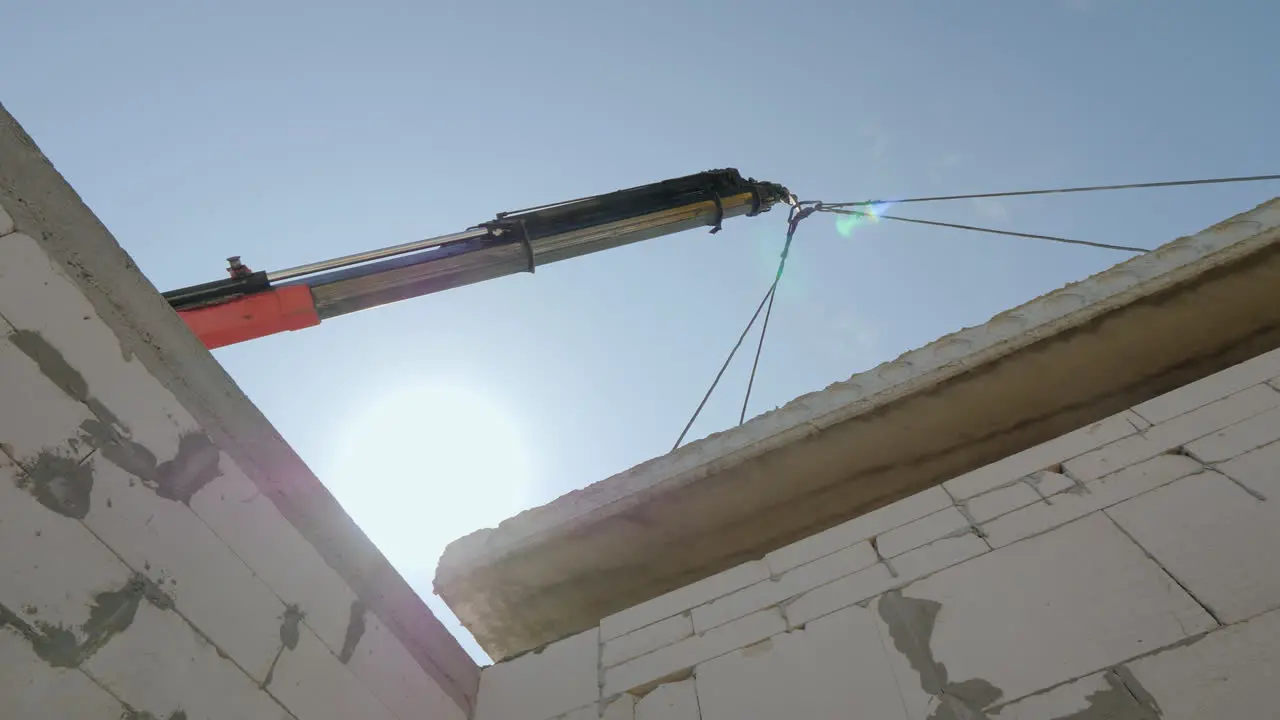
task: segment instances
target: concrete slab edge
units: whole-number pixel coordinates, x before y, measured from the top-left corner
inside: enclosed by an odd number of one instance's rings
[[[600,516],[618,513],[642,503],[649,492],[689,484],[941,382],[1073,327],[1080,326],[1101,315],[1235,261],[1280,240],[1280,197],[1196,233],[1170,242],[1157,249],[1001,313],[982,325],[961,330],[827,388],[795,399],[783,407],[758,416],[737,427],[710,436],[502,522],[497,529],[483,529],[455,541],[445,550],[436,577],[437,587],[474,566],[492,562],[544,535],[565,533]]]

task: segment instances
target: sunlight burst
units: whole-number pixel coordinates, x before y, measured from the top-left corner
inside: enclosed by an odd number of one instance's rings
[[[844,237],[851,237],[857,227],[879,222],[879,215],[891,206],[889,202],[852,208],[866,214],[862,215],[850,215],[840,214],[836,215],[836,228],[839,234]]]
[[[475,530],[495,525],[525,507],[534,475],[521,423],[503,406],[473,386],[421,380],[390,387],[372,399],[346,423],[322,475],[327,486],[361,528],[403,574],[430,571],[449,542]]]

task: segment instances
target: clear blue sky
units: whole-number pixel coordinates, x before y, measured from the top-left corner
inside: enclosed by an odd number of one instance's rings
[[[804,199],[840,200],[1275,172],[1280,168],[1280,65],[1275,44],[1280,5],[1257,2],[726,2],[366,2],[91,2],[7,2],[0,50],[0,97],[161,290],[218,278],[228,255],[239,254],[255,269],[273,269],[465,228],[506,210],[602,192],[719,167],[786,184]],[[422,594],[429,595],[434,560],[447,540],[666,452],[772,277],[786,216],[777,210],[758,219],[730,221],[720,235],[690,232],[328,322],[320,327],[217,351],[217,357]],[[751,409],[762,412],[1127,258],[1126,254],[884,223],[841,237],[829,215],[801,226],[772,322]],[[899,213],[1152,247],[1280,195],[1280,185],[1263,184],[901,207]],[[749,361],[738,363],[692,433],[697,438],[735,423]]]

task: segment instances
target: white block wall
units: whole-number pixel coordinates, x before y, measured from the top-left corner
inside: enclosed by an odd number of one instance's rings
[[[167,389],[129,356],[77,286],[0,206],[0,717],[10,720],[61,718],[375,720],[460,720],[467,717],[373,614],[365,612],[352,590],[192,418]]]
[[[1280,673],[1280,354],[1277,350],[706,579],[602,619],[599,627],[483,671],[475,720],[740,720],[746,718],[921,720],[928,718],[1048,719],[1053,718],[1280,718],[1271,690]]]

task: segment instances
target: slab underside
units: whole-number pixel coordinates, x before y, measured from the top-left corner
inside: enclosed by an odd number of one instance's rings
[[[1280,199],[1005,313],[983,326],[966,330],[728,431],[705,439],[456,542],[444,553],[435,588],[493,658],[507,658],[596,625],[601,618],[1040,443],[1280,346],[1280,204]]]

